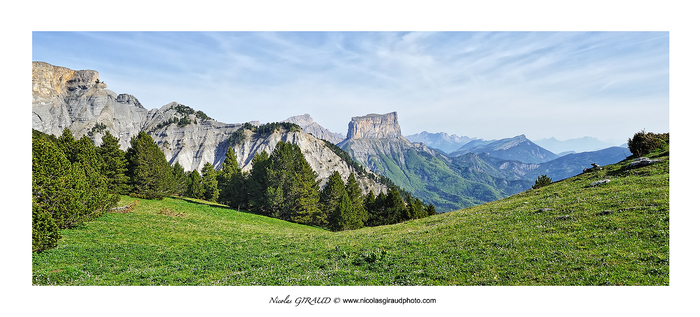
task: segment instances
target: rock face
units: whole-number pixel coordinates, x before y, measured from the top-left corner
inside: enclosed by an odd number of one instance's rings
[[[344,140],[343,136],[338,133],[334,133],[326,129],[314,121],[309,114],[294,116],[284,120],[283,122],[287,122],[294,123],[300,126],[303,130],[305,132],[313,135],[317,138],[326,140],[334,144],[337,144]]]
[[[101,145],[101,139],[107,131],[120,139],[121,150],[129,149],[131,138],[143,131],[150,135],[172,165],[178,161],[185,171],[200,170],[208,162],[219,168],[224,161],[227,148],[231,146],[230,138],[233,133],[242,128],[244,124],[228,124],[219,122],[194,109],[173,101],[157,109],[148,110],[132,95],[115,93],[107,89],[107,85],[99,80],[99,73],[91,70],[76,71],[42,62],[33,62],[32,129],[59,136],[68,127],[77,139],[87,135],[97,145]],[[323,185],[334,170],[338,170],[344,180],[353,172],[364,194],[372,189],[376,195],[387,188],[353,168],[337,155],[322,141],[308,133],[284,131],[280,130],[264,137],[248,131],[246,139],[233,147],[240,165],[245,170],[250,170],[254,154],[264,150],[271,153],[279,140],[299,145],[308,162],[317,174],[317,180]],[[326,132],[307,115],[299,119],[313,129]],[[261,125],[258,121],[252,125]]]
[[[96,71],[88,70],[75,71],[62,67],[55,66],[42,62],[33,62],[32,93],[33,100],[32,107],[32,127],[39,131],[60,136],[64,128],[69,128],[77,138],[87,134],[98,124],[104,124],[111,133],[120,138],[120,146],[124,149],[128,148],[129,140],[141,130],[144,124],[153,114],[144,108],[135,97],[128,95],[119,95],[107,89],[107,85],[103,82],[99,82],[99,76]],[[102,133],[97,133],[90,136],[99,145],[101,141]]]
[[[378,139],[386,138],[391,139],[402,138],[401,131],[398,121],[398,117],[396,112],[392,112],[384,115],[374,114],[369,114],[365,116],[355,117],[352,118],[348,128],[347,140],[367,138]]]
[[[370,179],[369,175],[375,174],[372,178],[378,178],[378,176],[373,171],[366,171],[368,176],[356,170],[336,154],[321,140],[306,132],[292,132],[281,129],[267,136],[262,136],[249,130],[245,130],[246,136],[244,141],[238,144],[232,146],[237,158],[239,165],[244,172],[252,170],[252,161],[255,154],[266,150],[268,154],[272,153],[277,143],[281,141],[291,143],[299,146],[305,158],[312,168],[317,174],[317,180],[320,181],[320,186],[323,187],[332,173],[337,170],[345,182],[349,176],[353,172],[363,194],[367,194],[371,190],[375,195],[381,192],[386,193],[388,187]],[[219,162],[215,167],[220,166],[221,162]],[[225,152],[226,147],[222,148]]]

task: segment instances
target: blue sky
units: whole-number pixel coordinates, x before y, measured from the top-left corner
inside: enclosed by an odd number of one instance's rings
[[[152,109],[176,101],[203,111],[220,122],[235,123],[257,120],[262,122],[281,121],[290,116],[308,113],[322,126],[344,135],[352,116],[397,111],[404,135],[427,131],[498,140],[525,133],[532,140],[553,137],[561,140],[587,136],[620,143],[641,129],[657,132],[669,132],[669,32],[32,32],[32,59],[70,68],[96,70],[112,91],[135,95],[147,109]]]

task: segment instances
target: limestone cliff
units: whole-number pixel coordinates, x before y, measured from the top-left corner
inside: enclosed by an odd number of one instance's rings
[[[167,160],[172,164],[179,162],[186,171],[199,170],[208,162],[219,168],[224,161],[227,148],[232,145],[230,139],[232,134],[242,128],[244,124],[228,124],[219,122],[192,108],[176,102],[169,103],[158,109],[147,110],[133,95],[117,94],[107,89],[107,85],[99,80],[99,74],[92,70],[75,71],[41,62],[33,62],[32,128],[49,134],[60,135],[64,128],[69,128],[77,139],[87,135],[97,145],[101,144],[101,139],[107,131],[120,139],[120,147],[124,150],[128,149],[132,137],[143,131],[149,134],[164,153]],[[264,150],[271,153],[278,141],[291,142],[298,145],[318,176],[317,180],[324,184],[334,170],[338,170],[344,179],[354,172],[364,193],[373,190],[376,194],[380,191],[386,191],[386,187],[355,170],[334,153],[324,142],[305,132],[280,131],[263,136],[248,131],[245,140],[233,147],[242,168],[249,171],[251,161],[255,153]],[[313,126],[313,121],[308,115],[307,126]]]
[[[381,115],[379,114],[369,114],[365,116],[353,117],[348,127],[347,140],[356,139],[369,138],[376,139],[387,138],[391,139],[402,138],[401,131],[398,121],[398,117],[396,112],[393,112]]]
[[[338,133],[334,133],[326,129],[314,121],[309,114],[300,115],[291,117],[284,120],[283,122],[289,122],[294,123],[300,126],[303,130],[303,131],[313,135],[318,138],[326,140],[334,144],[337,144],[344,140],[342,135]]]

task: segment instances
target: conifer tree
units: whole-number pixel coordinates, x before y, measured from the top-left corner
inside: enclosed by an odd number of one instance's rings
[[[208,162],[207,161],[202,169],[202,182],[204,189],[204,199],[208,201],[217,202],[219,195],[219,191],[217,179],[217,172],[211,163]]]
[[[56,247],[58,241],[61,237],[60,230],[49,213],[44,211],[38,206],[33,197],[32,202],[32,252],[38,252]]]
[[[339,200],[333,211],[329,214],[329,228],[333,231],[341,231],[351,229],[352,225],[355,223],[356,213],[353,209],[354,209],[351,201],[347,193],[343,191],[342,195]]]
[[[67,158],[59,145],[48,138],[34,137],[32,144],[32,192],[33,202],[38,210],[35,219],[41,222],[46,222],[44,213],[51,216],[56,227],[63,229],[97,217],[116,204],[117,196],[108,194],[103,177],[89,164],[87,159],[71,163]],[[82,143],[85,149],[75,148],[74,153],[94,151],[94,145]],[[44,226],[37,224],[32,225],[37,228],[49,228],[53,225]],[[39,237],[44,233],[37,232]]]
[[[376,208],[376,199],[374,194],[371,190],[363,197],[363,206],[367,214],[367,220],[364,220],[365,226],[376,226],[377,224],[375,212]]]
[[[182,167],[179,162],[176,162],[172,169],[173,180],[173,184],[172,189],[174,194],[181,196],[185,196],[187,193],[187,187],[188,179],[187,175]]]
[[[314,180],[316,176],[297,145],[279,141],[270,157],[270,165],[268,169],[268,187],[266,193],[266,204],[270,209],[271,215],[280,219],[291,221],[296,221],[308,224],[312,223],[314,218],[318,218],[318,183]]]
[[[250,173],[246,179],[246,187],[248,195],[248,210],[261,215],[270,215],[269,209],[266,202],[266,193],[268,186],[268,172],[270,164],[270,160],[267,152],[265,150],[254,155],[252,162],[252,168]]]
[[[412,205],[413,209],[411,213],[413,217],[413,219],[418,219],[423,218],[428,216],[427,212],[423,203],[419,198],[414,198]]]
[[[330,214],[336,211],[337,207],[342,196],[346,193],[345,186],[341,176],[338,171],[334,171],[329,178],[329,179],[320,194],[319,200],[320,202],[322,213],[325,217],[323,218],[328,218]],[[325,220],[326,223],[331,220]]]
[[[437,215],[437,213],[434,205],[431,202],[427,208],[427,212],[428,216]]]
[[[408,213],[405,211],[406,207],[404,201],[400,198],[400,193],[397,187],[391,187],[388,192],[386,201],[385,202],[385,224],[391,224],[398,223],[402,221],[402,216]]]
[[[374,207],[370,214],[370,222],[373,226],[377,226],[389,224],[387,214],[387,195],[383,192],[380,191],[376,198],[374,202]]]
[[[76,156],[75,145],[76,141],[72,133],[69,128],[64,128],[61,136],[57,138],[57,144],[62,153],[64,153],[65,157],[71,162],[76,162]]]
[[[115,194],[128,194],[129,190],[128,185],[129,180],[126,175],[127,167],[127,162],[125,156],[125,152],[120,149],[119,144],[119,139],[115,137],[107,130],[105,134],[102,138],[102,144],[96,149],[103,163],[101,173],[106,177],[109,191]]]
[[[130,183],[133,196],[148,199],[161,199],[172,193],[172,187],[173,180],[171,168],[163,153],[150,136],[142,131],[130,140],[131,146],[127,151],[125,156],[128,163],[128,171],[127,175],[130,179]]]
[[[360,189],[356,179],[354,173],[351,172],[349,176],[346,184],[345,189],[352,203],[354,209],[357,214],[357,219],[361,222],[360,227],[364,226],[367,221],[369,217],[367,211],[364,207],[363,198],[362,193]]]
[[[326,222],[319,208],[319,186],[316,180],[317,175],[306,160],[303,155],[300,148],[296,145],[292,145],[294,164],[294,176],[292,186],[292,191],[290,197],[293,201],[292,210],[292,221],[304,224],[309,224],[322,225]]]
[[[246,191],[244,178],[241,170],[238,164],[235,153],[230,146],[227,150],[225,158],[221,168],[217,174],[217,180],[220,192],[219,198],[219,202],[228,206],[238,208],[246,205]]]
[[[187,185],[186,196],[191,198],[200,199],[204,199],[204,188],[200,174],[197,170],[193,170],[187,174]]]

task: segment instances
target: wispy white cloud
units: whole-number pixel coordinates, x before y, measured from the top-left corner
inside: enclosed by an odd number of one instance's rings
[[[508,137],[513,134],[530,133],[534,137],[579,137],[607,122],[615,123],[617,119],[601,116],[589,123],[580,121],[583,112],[593,109],[610,113],[641,112],[639,125],[668,127],[668,32],[300,32],[240,32],[52,33],[35,33],[33,58],[57,64],[67,60],[71,69],[95,68],[113,89],[136,95],[148,107],[158,107],[170,101],[186,101],[221,121],[229,122],[281,120],[291,115],[309,113],[318,121],[334,131],[344,133],[350,117],[373,112],[398,111],[403,129],[407,134],[424,130],[490,138]],[[533,119],[551,123],[540,126],[532,124]],[[620,138],[630,131],[620,129],[615,135]],[[548,130],[547,126],[561,126],[565,128]]]

